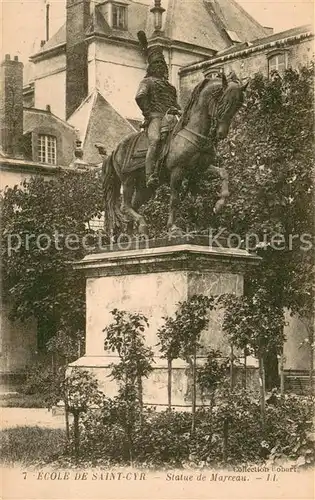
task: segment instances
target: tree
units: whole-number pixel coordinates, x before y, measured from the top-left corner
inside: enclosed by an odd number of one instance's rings
[[[45,335],[41,344],[45,345],[50,338],[61,332],[75,341],[82,336],[85,329],[85,278],[71,268],[71,262],[81,259],[89,250],[88,244],[93,245],[95,233],[89,226],[90,221],[101,214],[102,206],[101,182],[94,173],[61,172],[49,180],[39,176],[23,182],[20,186],[8,188],[1,194],[2,224],[2,276],[4,299],[10,301],[12,319],[24,320],[33,316],[39,323],[39,335]]]
[[[271,350],[275,350],[276,354],[280,354],[282,350],[284,339],[283,333],[284,325],[284,317],[282,307],[276,307],[270,303],[269,298],[261,288],[255,295],[247,296],[240,296],[230,295],[221,296],[221,302],[225,310],[224,314],[223,327],[233,345],[254,355],[258,359],[259,367],[260,402],[261,406],[261,422],[263,431],[265,424],[265,373],[264,360],[266,356]]]
[[[218,196],[218,182],[207,169],[196,169],[191,190],[182,201],[181,211],[184,222],[183,227],[200,233],[211,229],[214,239],[218,235],[235,234],[239,237],[230,241],[231,246],[245,245],[263,258],[261,265],[245,274],[245,293],[257,299],[256,309],[260,307],[260,289],[264,290],[264,299],[261,305],[263,311],[268,296],[270,307],[285,308],[300,316],[307,323],[309,332],[309,345],[314,346],[314,254],[313,250],[314,232],[314,151],[313,144],[314,122],[314,94],[313,90],[314,65],[296,70],[288,69],[282,77],[276,73],[269,79],[258,73],[251,80],[243,108],[235,117],[227,139],[218,145],[218,165],[224,165],[229,174],[229,184],[230,196],[225,207],[217,216],[213,216],[213,208]],[[156,199],[144,208],[144,213],[149,216],[159,214],[164,221],[169,190],[163,186],[157,193]],[[270,348],[266,367],[269,388],[279,384],[276,351]],[[151,234],[157,236],[162,232],[161,224],[150,220]],[[310,380],[313,372],[313,349],[310,349]]]
[[[180,343],[180,339],[174,318],[170,317],[164,317],[164,323],[157,333],[159,340],[160,351],[161,351],[163,357],[167,359],[168,369],[168,381],[167,385],[168,401],[168,408],[171,412],[172,402],[172,361],[177,358],[179,358],[181,345]]]
[[[104,346],[106,350],[116,351],[121,362],[112,366],[112,375],[114,379],[118,381],[122,393],[127,392],[136,387],[137,389],[137,399],[141,412],[143,407],[143,385],[142,381],[143,377],[148,377],[152,370],[153,352],[151,348],[145,345],[145,341],[143,333],[145,328],[149,326],[147,318],[141,314],[127,312],[115,309],[111,312],[114,318],[114,322],[112,323],[103,330],[106,335]]]
[[[199,369],[197,377],[198,383],[200,387],[203,394],[207,392],[211,394],[211,409],[214,403],[215,392],[219,384],[220,384],[226,379],[227,375],[228,367],[230,363],[229,359],[223,356],[221,351],[217,349],[208,349],[206,360],[203,366]]]
[[[71,369],[70,373],[66,373],[62,380],[60,390],[65,406],[66,429],[67,439],[69,441],[70,434],[69,427],[69,413],[73,414],[73,434],[74,450],[76,458],[78,458],[80,451],[80,430],[79,421],[81,413],[85,413],[92,408],[98,408],[103,404],[104,396],[98,388],[98,383],[95,377],[88,371],[80,369],[76,367]]]
[[[206,393],[210,394],[210,406],[209,419],[210,427],[212,427],[213,421],[213,414],[215,402],[215,394],[218,387],[223,386],[227,376],[228,364],[233,361],[222,356],[222,351],[215,349],[209,349],[207,355],[204,365],[199,368],[197,375],[197,380],[203,396]],[[223,424],[223,454],[224,460],[226,463],[227,452],[229,419],[224,419]],[[230,384],[230,390],[234,389]]]
[[[204,295],[194,295],[185,301],[179,303],[174,318],[165,318],[165,326],[160,329],[159,335],[161,343],[162,351],[167,356],[169,360],[173,359],[177,356],[184,360],[190,365],[192,377],[191,389],[192,411],[192,422],[191,429],[192,435],[195,431],[196,401],[197,371],[197,353],[201,346],[200,341],[201,332],[205,329],[209,322],[209,312],[214,308],[214,297],[208,297]],[[166,335],[170,335],[170,340],[166,340]]]
[[[113,352],[117,351],[120,361],[118,364],[112,364],[111,376],[117,381],[119,386],[118,395],[114,401],[117,408],[117,417],[121,425],[125,432],[127,440],[127,447],[131,464],[133,461],[133,438],[138,419],[141,427],[143,418],[143,377],[148,377],[152,370],[153,356],[153,352],[151,348],[145,345],[143,332],[148,325],[148,320],[144,315],[113,309],[112,314],[115,320],[102,331],[106,334],[104,345],[105,349]]]

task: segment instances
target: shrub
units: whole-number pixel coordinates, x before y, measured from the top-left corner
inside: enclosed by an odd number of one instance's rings
[[[144,409],[140,420],[140,412],[137,404],[131,414],[130,404],[119,396],[112,399],[103,398],[99,405],[82,405],[81,395],[72,408],[85,408],[79,415],[80,458],[90,463],[111,465],[130,463],[150,467],[179,467],[188,465],[194,467],[211,467],[251,463],[273,462],[292,460],[299,466],[311,466],[314,462],[313,438],[311,432],[312,428],[313,398],[288,395],[282,396],[275,393],[267,401],[265,431],[261,426],[259,401],[250,393],[238,388],[232,390],[224,387],[218,390],[215,406],[210,408],[199,408],[196,413],[196,431],[192,436],[190,432],[192,416],[190,412],[168,411],[157,412],[155,408]],[[6,463],[19,461],[26,464],[56,460],[56,454],[61,464],[65,437],[64,431],[35,428],[8,429],[2,432],[2,456]],[[70,464],[72,459],[73,448],[68,446]],[[83,384],[91,382],[84,377]],[[71,442],[75,434],[71,432]],[[78,373],[74,378],[78,380]]]
[[[265,438],[270,454],[270,459],[285,458],[298,461],[298,465],[310,465],[314,463],[314,447],[312,434],[313,426],[312,422],[314,406],[314,397],[305,397],[289,394],[282,396],[274,392],[271,404],[267,406],[266,417],[266,433]]]
[[[142,428],[137,431],[135,447],[138,461],[152,463],[156,465],[167,464],[174,466],[180,465],[189,458],[190,450],[191,413],[183,412],[167,411],[159,412],[152,410],[146,413]]]
[[[144,409],[140,420],[138,405],[133,406],[132,412],[129,403],[120,396],[112,399],[104,399],[102,407],[88,410],[80,416],[81,454],[86,457],[113,463],[136,463],[148,466],[166,466],[178,467],[189,464],[193,466],[223,466],[244,463],[262,463],[268,460],[284,459],[295,460],[298,465],[310,465],[314,460],[311,434],[313,402],[311,398],[288,395],[283,397],[274,393],[267,403],[266,414],[266,426],[263,430],[261,424],[259,399],[246,390],[237,388],[232,389],[224,386],[218,389],[214,407],[200,407],[196,413],[196,427],[194,435],[190,433],[192,416],[190,412],[168,411],[157,412],[154,408]]]
[[[90,410],[80,418],[81,434],[81,452],[90,454],[92,448],[94,458],[101,458],[117,462],[125,462],[130,461],[130,448],[132,452],[132,459],[142,464],[180,466],[184,463],[189,461],[199,465],[203,463],[210,465],[260,459],[261,443],[263,439],[259,427],[259,403],[244,391],[230,391],[226,390],[219,394],[216,406],[212,408],[201,408],[196,413],[196,432],[192,437],[190,432],[192,416],[190,412],[163,411],[158,413],[153,409],[145,409],[141,420],[135,416],[128,434],[126,427],[128,423],[129,409],[127,403],[118,397],[111,400],[107,399],[100,410]]]
[[[138,405],[131,404],[118,396],[116,398],[110,399],[104,398],[101,407],[96,409],[92,408],[80,416],[80,432],[81,440],[80,447],[82,454],[86,453],[90,453],[93,448],[93,457],[124,463],[133,461],[134,455],[134,441],[139,430],[140,412]]]
[[[24,384],[21,387],[21,392],[26,395],[33,395],[40,396],[42,403],[48,407],[50,407],[57,403],[62,397],[62,384],[65,374],[65,368],[62,367],[55,371],[49,366],[47,366],[47,362],[38,362],[29,367],[26,372],[26,376]]]
[[[243,389],[236,388],[232,390],[227,386],[223,386],[217,395],[215,405],[210,408],[200,408],[197,414],[196,433],[192,446],[191,460],[197,464],[217,465],[231,463],[256,461],[261,459],[260,452],[261,447],[260,444],[262,440],[259,425],[259,403],[251,394]]]

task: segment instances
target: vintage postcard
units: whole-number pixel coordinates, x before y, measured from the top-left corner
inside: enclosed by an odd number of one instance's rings
[[[2,47],[0,64],[1,274],[0,400],[1,404],[1,497],[5,500],[130,499],[312,499],[314,495],[314,33],[313,1],[229,0],[1,0]]]

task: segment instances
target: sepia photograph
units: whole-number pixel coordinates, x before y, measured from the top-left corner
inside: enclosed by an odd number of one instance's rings
[[[85,500],[313,499],[315,494],[314,366],[315,202],[314,102],[315,88],[314,1],[303,0],[1,0],[0,105],[1,313],[0,348],[0,423],[1,499],[6,500]]]

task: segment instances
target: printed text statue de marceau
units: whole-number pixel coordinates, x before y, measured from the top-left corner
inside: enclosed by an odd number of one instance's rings
[[[135,99],[144,116],[144,121],[142,127],[146,131],[148,139],[148,149],[145,163],[147,187],[155,187],[158,181],[157,170],[157,162],[160,149],[161,137],[161,133],[164,129],[167,130],[167,124],[166,115],[173,115],[180,114],[180,108],[177,102],[177,94],[176,89],[168,80],[168,67],[164,58],[163,52],[160,47],[148,47],[147,40],[145,33],[141,31],[138,35],[142,50],[147,57],[148,63],[147,72],[145,77],[140,84]]]

